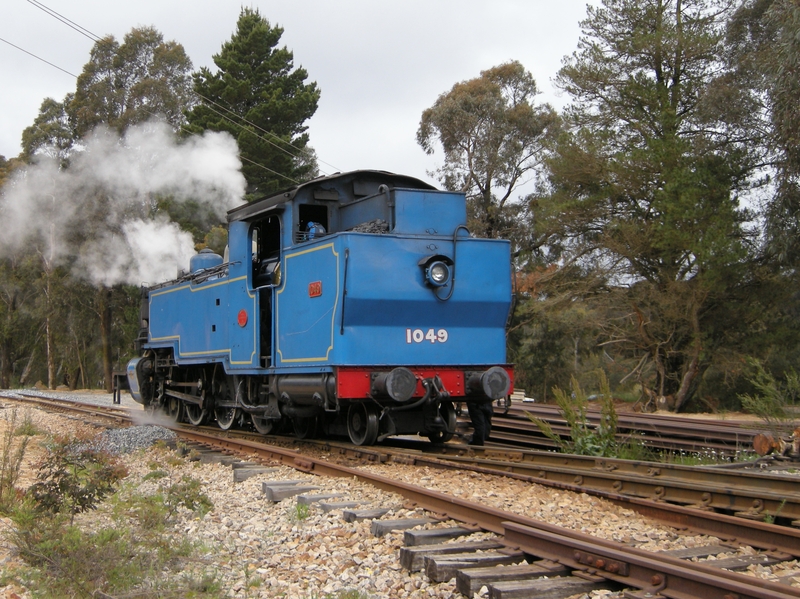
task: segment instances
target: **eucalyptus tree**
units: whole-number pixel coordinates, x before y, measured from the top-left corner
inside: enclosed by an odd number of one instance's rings
[[[517,61],[511,61],[481,72],[480,77],[457,83],[447,92],[440,95],[433,106],[423,111],[417,135],[418,144],[430,155],[440,146],[444,152],[444,162],[436,173],[444,188],[466,192],[470,214],[470,230],[477,235],[488,237],[515,237],[521,244],[525,238],[523,212],[524,206],[514,194],[521,185],[533,177],[543,158],[546,139],[557,130],[558,121],[555,111],[547,104],[534,104],[534,98],[539,93],[534,77]]]
[[[53,168],[57,171],[69,170],[79,154],[86,154],[89,136],[104,136],[104,129],[122,136],[131,126],[152,121],[167,122],[176,133],[185,123],[185,113],[191,102],[191,62],[180,44],[164,40],[163,35],[152,27],[133,28],[120,43],[112,35],[98,39],[72,93],[59,102],[49,98],[43,102],[34,123],[23,132],[23,161],[37,164],[40,173]],[[112,200],[119,191],[93,183],[69,191],[55,188],[55,174],[41,177],[38,191],[43,209],[37,217],[48,221],[50,229],[31,239],[29,248],[41,258],[41,316],[43,323],[48,384],[53,387],[70,372],[70,385],[79,378],[93,381],[102,378],[110,391],[114,352],[115,306],[128,306],[132,290],[98,285],[91,296],[84,283],[62,280],[85,244],[100,236],[112,233]],[[153,207],[149,204],[127,207],[148,217]],[[72,321],[74,325],[64,335],[59,325]],[[90,373],[98,361],[101,365],[97,377]],[[93,321],[94,327],[76,325]],[[60,252],[55,252],[56,236]],[[82,301],[63,301],[68,297]]]
[[[795,268],[800,260],[800,145],[800,115],[797,109],[797,103],[800,96],[800,6],[794,0],[742,0],[728,25],[726,45],[731,72],[731,86],[738,90],[737,104],[750,115],[752,144],[761,149],[763,170],[767,174],[763,181],[770,184],[765,195],[765,207],[767,252],[784,267]]]

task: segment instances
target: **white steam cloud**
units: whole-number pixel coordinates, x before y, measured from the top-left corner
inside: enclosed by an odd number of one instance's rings
[[[53,263],[71,263],[74,274],[103,285],[154,283],[174,278],[179,268],[187,268],[189,259],[194,252],[192,236],[164,217],[152,218],[157,198],[167,196],[174,202],[191,201],[223,222],[226,211],[242,202],[245,186],[235,140],[226,133],[208,132],[179,143],[167,124],[151,122],[130,128],[122,138],[106,128],[99,128],[86,139],[80,151],[72,152],[69,168],[60,169],[55,158],[42,159],[20,172],[3,188],[0,198],[0,252],[13,251],[33,242],[42,250],[44,259]]]

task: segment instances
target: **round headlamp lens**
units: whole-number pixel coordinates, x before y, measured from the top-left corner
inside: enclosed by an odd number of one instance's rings
[[[443,286],[448,282],[450,275],[450,269],[444,262],[433,262],[428,269],[428,277],[431,283],[436,286]]]

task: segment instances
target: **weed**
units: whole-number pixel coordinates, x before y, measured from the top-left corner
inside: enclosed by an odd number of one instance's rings
[[[292,520],[296,522],[301,522],[309,518],[310,514],[310,510],[309,505],[305,504],[297,503],[296,502],[294,510],[292,514]]]
[[[44,517],[30,503],[26,508],[18,510],[13,517],[16,528],[10,538],[29,567],[20,573],[26,585],[35,595],[48,598],[122,596],[151,597],[221,597],[220,589],[215,577],[206,574],[197,579],[184,572],[179,576],[164,576],[172,567],[177,566],[187,557],[196,553],[196,548],[183,537],[176,542],[171,534],[143,537],[141,529],[115,522],[113,526],[89,532],[69,523],[65,513]]]
[[[35,424],[33,423],[30,410],[25,410],[25,415],[23,421],[18,426],[14,427],[14,435],[19,436],[34,436],[40,434],[41,432]]]
[[[188,476],[183,476],[180,482],[172,485],[167,489],[165,497],[165,505],[168,507],[170,516],[180,507],[190,510],[201,519],[214,508],[213,503],[207,495],[202,492],[200,481]]]
[[[13,409],[0,442],[0,513],[7,514],[12,508],[17,499],[18,494],[15,488],[16,483],[19,478],[20,470],[30,438],[28,435],[17,435],[17,410]],[[16,438],[21,436],[21,440]]]
[[[749,380],[757,391],[754,395],[746,394],[739,396],[744,409],[762,419],[773,432],[777,434],[789,426],[794,418],[786,408],[791,405],[796,405],[800,397],[800,376],[792,368],[787,372],[783,383],[777,381],[773,375],[765,370],[760,361],[749,358],[748,362],[755,372]]]
[[[209,509],[210,501],[200,490],[200,482],[184,479],[151,496],[130,495],[131,485],[123,486],[121,491],[113,495],[106,516],[112,520],[112,525],[85,531],[73,523],[77,504],[83,512],[95,506],[96,502],[83,503],[76,501],[75,485],[70,481],[61,496],[51,490],[46,495],[54,509],[44,509],[33,493],[26,495],[12,513],[13,528],[6,535],[27,565],[18,576],[36,596],[47,598],[109,596],[218,598],[223,595],[216,575],[183,568],[186,561],[196,562],[203,548],[186,537],[169,528],[170,517],[180,506],[198,512]],[[78,478],[84,486],[101,470],[83,468]],[[54,446],[59,457],[53,462],[63,464],[62,446]],[[70,476],[59,476],[54,479],[71,481]],[[74,451],[68,461],[74,467]],[[107,479],[101,476],[99,486]]]
[[[575,454],[608,457],[615,457],[619,450],[616,438],[617,418],[607,378],[604,373],[599,371],[601,416],[599,424],[595,427],[588,424],[586,415],[589,399],[574,376],[571,381],[572,391],[571,395],[558,388],[554,388],[553,392],[560,410],[570,429],[570,438],[564,439],[556,433],[548,422],[527,413],[528,418],[537,425],[544,435],[554,441],[562,452]]]
[[[626,440],[618,445],[616,457],[623,459],[641,461],[657,461],[659,457],[656,451],[648,446],[646,437],[640,434],[634,433],[628,436]]]
[[[764,515],[763,521],[768,524],[774,524],[776,519],[784,507],[786,503],[786,499],[782,500],[774,514],[770,514],[768,513]]]
[[[152,480],[156,480],[164,478],[169,476],[168,472],[158,469],[160,470],[153,470],[143,477],[142,481]]]

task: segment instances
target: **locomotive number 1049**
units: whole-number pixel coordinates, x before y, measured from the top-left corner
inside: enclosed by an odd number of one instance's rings
[[[448,333],[446,329],[441,329],[435,330],[432,328],[428,329],[427,332],[420,329],[416,329],[406,328],[406,340],[407,344],[416,343],[421,343],[425,341],[432,343],[445,343],[448,339]]]

